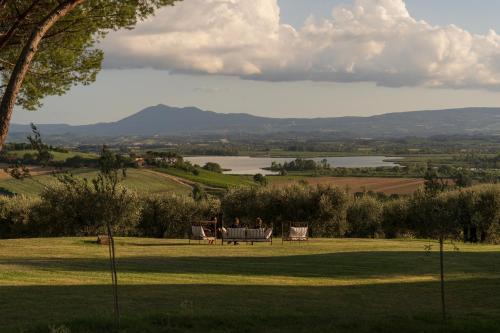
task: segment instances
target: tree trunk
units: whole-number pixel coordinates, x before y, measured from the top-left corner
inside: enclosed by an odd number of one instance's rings
[[[108,222],[107,226],[107,232],[109,241],[108,243],[110,266],[112,280],[113,298],[113,302],[115,325],[116,329],[119,330],[120,324],[119,302],[118,299],[118,286],[116,265],[115,254],[115,250],[113,234],[111,227]]]
[[[447,320],[446,319],[446,312],[445,295],[445,291],[444,270],[444,241],[443,236],[440,236],[439,240],[440,248],[440,275],[441,295],[442,311],[443,321]]]
[[[14,107],[26,75],[27,74],[42,40],[45,35],[53,26],[57,21],[69,13],[86,0],[65,0],[38,24],[27,41],[12,72],[8,83],[0,103],[0,148],[2,147],[7,137],[11,118]]]

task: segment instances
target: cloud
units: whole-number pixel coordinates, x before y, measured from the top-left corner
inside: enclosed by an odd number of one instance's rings
[[[336,6],[328,19],[309,18],[299,30],[280,22],[280,10],[277,0],[186,0],[173,7],[163,9],[153,18],[140,24],[135,30],[115,32],[102,43],[107,54],[106,67],[151,67],[175,72],[232,75],[248,79],[275,81],[295,81],[301,80],[347,82],[372,82],[384,86],[417,86],[459,88],[479,88],[500,89],[500,36],[493,31],[485,35],[477,35],[453,25],[445,26],[434,26],[411,17],[403,0],[354,0],[353,4]]]

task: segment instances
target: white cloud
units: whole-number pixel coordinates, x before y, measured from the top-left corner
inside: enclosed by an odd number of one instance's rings
[[[231,75],[249,79],[277,81],[304,80],[346,82],[366,81],[385,86],[415,86],[500,89],[500,36],[491,30],[487,35],[475,35],[456,26],[435,26],[413,19],[402,0],[354,0],[353,4],[334,7],[330,18],[321,20],[309,18],[299,30],[280,22],[280,11],[277,0],[185,0],[172,7],[163,9],[153,18],[140,24],[135,30],[114,33],[102,43],[108,56],[106,67],[151,67],[178,72]]]

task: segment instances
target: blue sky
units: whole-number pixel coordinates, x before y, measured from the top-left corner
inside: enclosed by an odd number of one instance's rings
[[[406,0],[406,4],[412,16],[418,19],[423,19],[433,24],[441,25],[452,24],[460,26],[476,33],[485,33],[490,29],[494,29],[500,32],[500,21],[497,16],[500,11],[500,1],[496,0],[482,0],[478,1],[466,0]],[[299,26],[303,23],[304,19],[311,14],[321,17],[329,16],[331,11],[334,6],[345,3],[349,3],[349,0],[280,0],[279,2],[281,7],[283,20],[291,24]]]
[[[391,53],[385,58],[382,72],[379,68],[381,61],[362,63],[355,75],[346,68],[343,76],[312,72],[301,67],[305,63],[312,62],[320,71],[340,63],[350,63],[350,57],[356,58],[358,49],[349,46],[339,51],[333,48],[313,58],[304,60],[317,46],[303,50],[292,59],[303,61],[288,68],[278,64],[283,55],[263,59],[262,53],[273,52],[284,43],[263,50],[250,36],[248,49],[257,55],[252,58],[245,58],[247,48],[241,53],[221,54],[220,59],[227,65],[222,68],[211,53],[209,66],[198,59],[191,64],[192,57],[182,58],[178,54],[198,56],[193,49],[168,49],[170,44],[144,51],[131,50],[130,45],[137,39],[141,44],[144,36],[139,28],[133,34],[112,36],[103,45],[108,54],[107,65],[92,86],[74,88],[67,95],[47,98],[42,108],[34,113],[18,109],[14,115],[14,123],[60,123],[81,124],[117,120],[148,106],[161,103],[177,106],[194,106],[219,112],[242,112],[271,117],[321,117],[355,115],[362,116],[390,112],[472,106],[500,106],[500,90],[496,81],[496,49],[490,45],[484,53],[484,62],[462,64],[458,55],[451,64],[445,63],[431,74],[419,74],[420,58],[411,59],[412,64],[419,65],[414,68],[404,62],[401,68],[397,63],[405,61],[404,56],[396,57]],[[406,0],[406,6],[412,18],[441,26],[453,24],[472,34],[487,35],[489,28],[500,32],[500,21],[495,17],[500,11],[500,2],[491,0],[472,1],[450,0]],[[331,19],[333,8],[343,4],[349,5],[353,1],[323,0],[278,0],[282,23],[290,24],[298,31],[309,16]],[[262,22],[262,33],[266,36],[267,22],[271,26],[274,18],[267,16],[270,7],[264,7],[265,11],[254,14],[263,16],[250,23],[256,25]],[[163,13],[168,18],[176,17],[190,18],[188,2],[193,0],[185,0],[187,5],[176,12]],[[234,35],[222,35],[230,42],[245,34],[245,30],[235,30]],[[401,75],[386,76],[387,68],[394,64],[396,71],[403,69]],[[221,24],[239,29],[241,22],[226,22],[221,19]],[[480,76],[472,75],[485,66],[494,68]],[[149,30],[160,25],[161,17],[149,23]],[[391,39],[387,44],[399,48],[405,48]],[[364,21],[367,25],[378,24],[376,18]],[[163,27],[161,32],[173,39],[167,27]],[[417,41],[425,48],[427,35]],[[308,37],[302,37],[297,45],[305,45]],[[385,4],[396,0],[372,0]],[[258,0],[262,7],[271,0]],[[447,45],[450,49],[454,42],[451,37]],[[245,15],[253,15],[242,5]],[[229,12],[227,18],[232,19],[235,13]],[[463,68],[457,71],[457,60]],[[343,28],[340,21],[335,31]],[[482,37],[473,42],[482,44]],[[422,51],[422,59],[428,59]],[[193,21],[197,17],[193,10]],[[158,52],[150,56],[147,52]],[[481,44],[479,52],[484,52]],[[243,3],[251,0],[239,0]]]

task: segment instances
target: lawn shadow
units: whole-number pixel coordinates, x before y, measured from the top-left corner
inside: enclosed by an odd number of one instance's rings
[[[257,257],[199,256],[174,257],[170,256],[130,256],[122,257],[118,256],[117,265],[119,273],[214,274],[242,276],[280,276],[310,278],[375,278],[397,276],[406,276],[437,275],[439,255],[435,252],[399,252],[383,251],[377,252],[341,252],[322,254]],[[500,263],[500,252],[447,252],[445,256],[445,266],[446,274],[458,274],[493,275],[498,274]],[[109,270],[107,257],[97,258],[51,258],[25,258],[0,259],[0,265],[16,265],[44,270],[102,272]],[[153,244],[149,246],[172,246],[170,245]]]
[[[440,303],[438,282],[398,283],[348,286],[313,286],[223,285],[198,284],[174,285],[120,285],[119,290],[121,308],[126,332],[255,332],[425,332],[443,332],[439,316]],[[67,324],[70,328],[74,323],[110,321],[111,315],[112,291],[109,285],[97,285],[81,286],[0,286],[0,332],[19,331],[19,327],[28,327],[32,325]],[[453,318],[461,320],[458,329],[449,329],[454,332],[495,332],[500,327],[498,307],[491,307],[498,304],[499,281],[478,279],[470,282],[456,281],[447,283],[449,311]],[[488,325],[481,328],[476,325]],[[81,332],[77,329],[70,332]],[[476,330],[470,329],[472,324]]]

